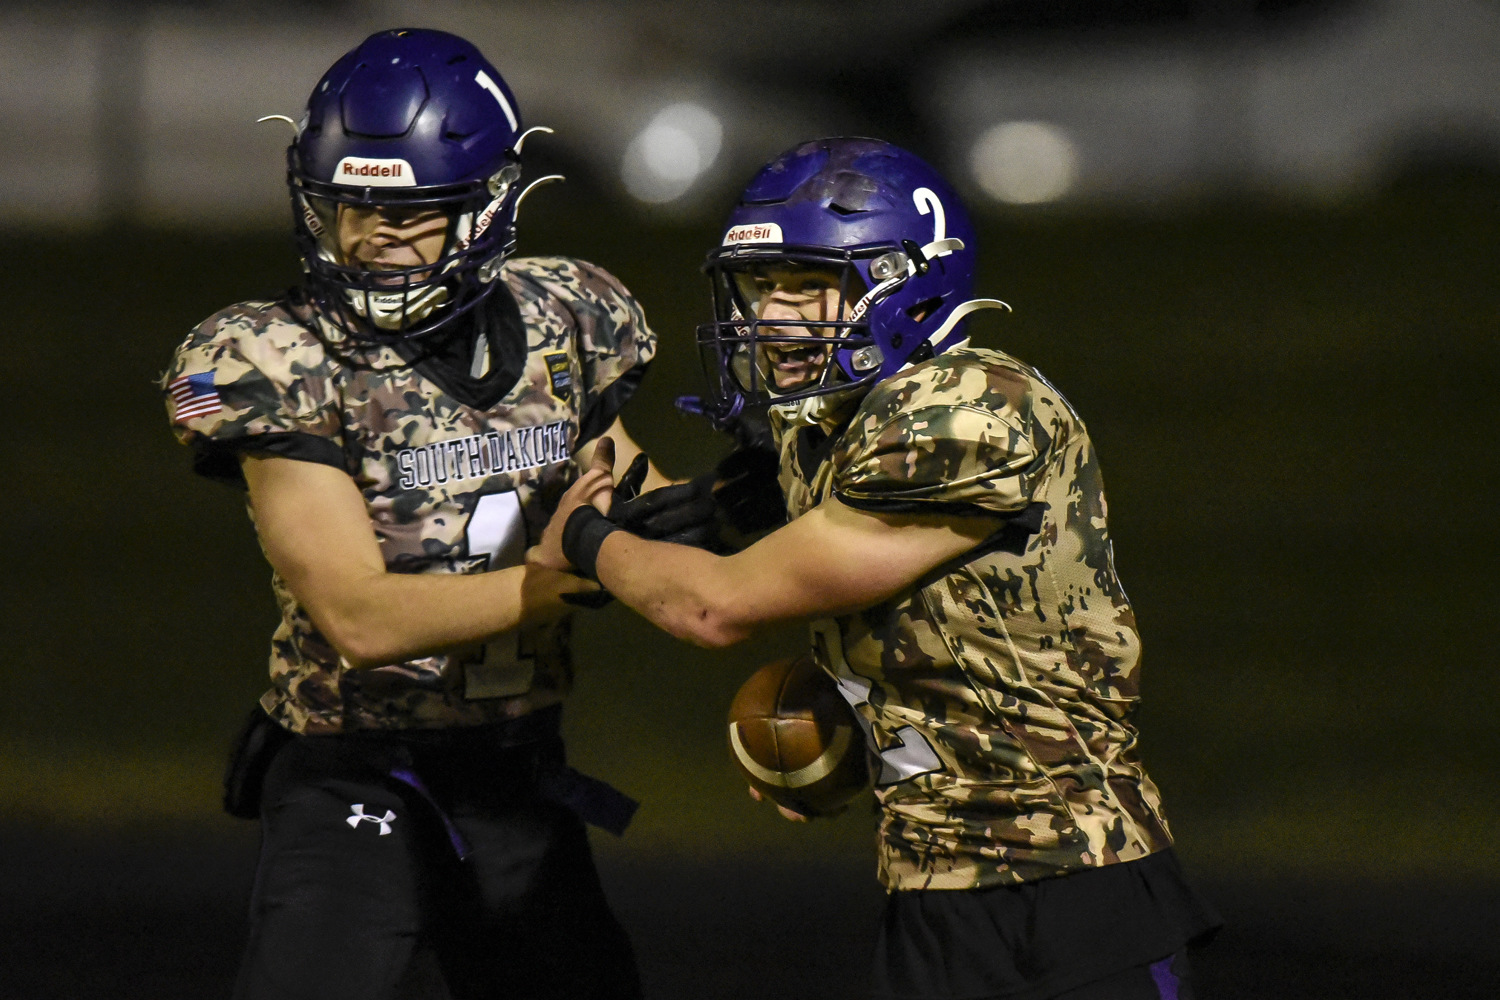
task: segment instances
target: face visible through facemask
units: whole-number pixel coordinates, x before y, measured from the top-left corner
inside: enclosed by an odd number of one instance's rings
[[[848,318],[849,304],[863,292],[863,283],[851,269],[846,278],[844,269],[777,264],[752,268],[735,275],[738,290],[755,317],[764,322],[757,328],[756,363],[765,385],[776,393],[788,393],[819,383],[832,356],[832,340],[841,332],[832,322]],[[805,326],[809,323],[831,323],[826,326]]]
[[[444,212],[431,207],[371,206],[343,204],[338,207],[336,233],[339,254],[345,264],[374,272],[414,268],[434,264],[442,255],[450,221]],[[384,283],[395,286],[402,283],[403,279],[394,275]],[[412,280],[424,280],[428,273],[412,275]]]

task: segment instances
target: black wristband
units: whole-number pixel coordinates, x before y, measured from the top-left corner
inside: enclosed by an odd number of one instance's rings
[[[599,551],[605,538],[612,533],[621,529],[590,504],[583,504],[572,512],[564,526],[562,538],[563,554],[583,576],[598,582],[596,566]]]

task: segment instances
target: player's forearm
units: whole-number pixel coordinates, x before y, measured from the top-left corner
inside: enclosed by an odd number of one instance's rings
[[[338,468],[284,458],[246,455],[242,462],[256,526],[265,555],[326,639],[355,667],[386,665],[486,640],[529,623],[557,617],[569,611],[560,594],[594,587],[574,576],[530,564],[476,574],[402,574],[389,572],[372,528],[365,500],[348,475]]]
[[[300,597],[315,625],[349,664],[358,669],[401,662],[484,641],[532,623],[554,619],[571,611],[560,595],[589,588],[589,584],[571,575],[525,565],[475,575],[370,573],[323,588],[316,598]]]
[[[750,613],[753,608],[735,599],[737,590],[732,557],[721,557],[697,548],[642,539],[626,532],[614,532],[603,541],[595,568],[601,583],[623,603],[675,637],[702,647],[721,648],[747,639],[761,623]]]

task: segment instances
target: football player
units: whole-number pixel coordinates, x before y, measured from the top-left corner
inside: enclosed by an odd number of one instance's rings
[[[904,150],[874,140],[838,138],[800,144],[763,168],[744,191],[709,262],[717,316],[698,331],[715,415],[723,421],[766,407],[777,446],[789,522],[731,556],[645,539],[611,518],[607,446],[564,498],[533,559],[543,567],[575,566],[661,628],[704,647],[725,647],[774,622],[810,618],[812,655],[868,724],[880,807],[879,873],[890,894],[874,962],[873,994],[893,998],[1187,998],[1186,946],[1211,934],[1219,920],[1184,882],[1159,795],[1136,752],[1140,649],[1133,610],[1115,573],[1098,458],[1078,413],[1034,368],[997,350],[969,346],[966,324],[977,310],[1008,308],[972,295],[976,237],[957,195],[931,167]]]
[[[390,997],[419,940],[432,946],[453,996],[638,997],[633,950],[602,895],[581,818],[620,833],[635,803],[565,766],[559,734],[560,705],[570,686],[568,612],[601,597],[594,583],[523,559],[605,430],[622,453],[638,453],[617,419],[657,348],[639,305],[614,277],[589,263],[561,257],[513,258],[525,131],[515,99],[499,72],[466,40],[435,30],[393,30],[376,33],[336,62],[315,86],[288,151],[288,184],[306,283],[278,300],[237,303],[204,321],[178,349],[163,384],[175,435],[192,449],[196,471],[244,486],[282,615],[271,644],[271,686],[253,715],[225,790],[229,808],[262,819],[263,844],[237,997]],[[667,482],[648,467],[646,486]]]

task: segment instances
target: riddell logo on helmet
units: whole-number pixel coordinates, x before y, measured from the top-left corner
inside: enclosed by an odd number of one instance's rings
[[[403,159],[378,159],[346,156],[338,164],[334,173],[333,182],[359,186],[400,187],[417,186],[410,164]]]
[[[731,245],[751,243],[782,243],[783,238],[780,226],[774,223],[742,224],[730,228],[724,236],[723,245]]]

